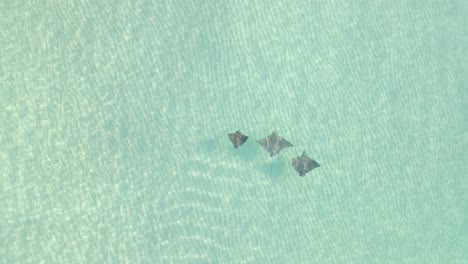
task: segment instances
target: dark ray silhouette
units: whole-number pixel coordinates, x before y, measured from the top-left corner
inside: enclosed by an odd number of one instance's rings
[[[272,134],[264,138],[257,140],[256,142],[265,148],[270,154],[270,156],[274,156],[279,153],[282,149],[293,146],[290,142],[283,138],[279,136],[276,132],[277,131],[273,131]]]
[[[291,160],[290,160],[289,164],[299,173],[299,176],[305,176],[305,174],[315,168],[320,167],[320,165],[314,160],[308,157],[304,151],[301,156],[299,156]]]
[[[244,143],[245,143],[248,138],[248,136],[244,135],[239,131],[241,130],[238,130],[234,133],[227,134],[230,140],[234,146],[234,148],[238,148],[240,146]]]

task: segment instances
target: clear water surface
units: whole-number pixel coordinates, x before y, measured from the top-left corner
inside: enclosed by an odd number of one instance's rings
[[[468,239],[468,33],[466,1],[146,1],[4,1],[0,1],[0,263],[466,263]],[[272,158],[254,142],[276,130],[295,145]],[[322,165],[300,178],[287,161],[305,151]],[[238,151],[233,148],[226,135],[238,129],[251,137]]]

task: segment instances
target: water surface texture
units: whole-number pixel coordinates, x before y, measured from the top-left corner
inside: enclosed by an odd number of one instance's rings
[[[466,263],[468,256],[468,44],[467,1],[161,1],[2,1],[0,10],[0,263]],[[255,141],[276,131],[294,145],[272,158]],[[322,166],[300,178],[288,161],[305,151]],[[239,130],[251,138],[238,149],[234,149],[226,134]]]

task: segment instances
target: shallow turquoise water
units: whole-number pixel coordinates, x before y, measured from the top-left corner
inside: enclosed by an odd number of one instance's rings
[[[0,6],[0,125],[0,263],[466,263],[468,238],[468,92],[468,26],[466,18],[468,7],[465,1],[331,1],[262,1],[226,4],[219,1],[116,1],[109,5],[86,0],[73,3],[1,1]],[[295,145],[272,159],[254,141],[276,130]],[[322,165],[302,178],[288,165],[288,160],[305,151]],[[240,129],[251,138],[236,151],[225,134]]]

